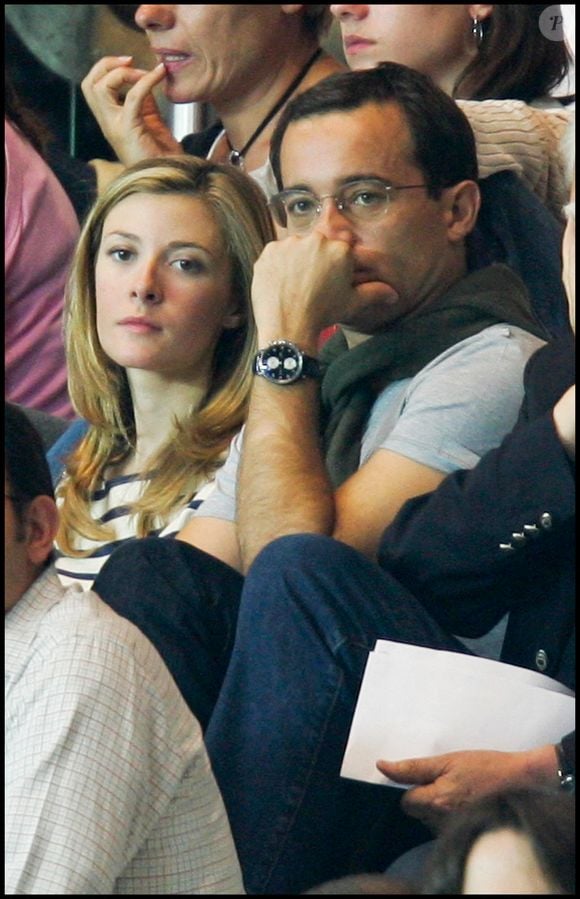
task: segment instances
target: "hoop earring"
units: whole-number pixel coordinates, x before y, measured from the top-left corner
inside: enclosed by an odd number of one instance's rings
[[[483,25],[481,21],[476,17],[472,21],[472,33],[475,43],[476,47],[479,49],[483,41]]]

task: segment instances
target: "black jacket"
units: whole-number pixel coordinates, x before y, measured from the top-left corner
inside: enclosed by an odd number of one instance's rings
[[[571,335],[543,347],[530,358],[524,374],[525,398],[518,423],[497,449],[488,453],[473,470],[451,473],[435,492],[408,501],[383,536],[378,560],[420,599],[432,616],[451,633],[467,637],[482,636],[509,611],[508,624],[501,655],[502,661],[540,671],[575,689],[575,575],[574,552],[575,508],[575,468],[562,449],[553,424],[551,408],[574,380],[574,339]],[[568,737],[565,741],[566,755],[572,748]]]

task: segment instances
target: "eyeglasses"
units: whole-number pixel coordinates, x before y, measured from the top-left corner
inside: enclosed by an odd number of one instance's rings
[[[397,186],[389,185],[378,179],[355,180],[345,185],[334,195],[326,195],[319,197],[310,191],[299,189],[291,189],[282,191],[270,198],[270,205],[275,219],[280,226],[295,234],[303,233],[311,229],[320,215],[324,199],[332,199],[340,211],[353,223],[365,223],[377,220],[385,214],[391,200],[391,195],[396,191],[429,187],[425,184],[403,185]]]

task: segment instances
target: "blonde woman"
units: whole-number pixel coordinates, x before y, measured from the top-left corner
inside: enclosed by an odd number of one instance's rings
[[[251,179],[235,168],[187,156],[140,162],[113,181],[92,209],[82,230],[70,273],[65,310],[65,332],[71,396],[77,413],[90,427],[66,459],[66,467],[56,489],[62,520],[56,542],[56,567],[64,584],[76,580],[87,590],[113,549],[127,540],[148,535],[173,536],[202,502],[231,440],[245,419],[256,339],[249,301],[253,264],[274,233],[263,195]]]

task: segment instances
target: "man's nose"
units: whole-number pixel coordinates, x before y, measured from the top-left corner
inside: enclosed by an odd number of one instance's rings
[[[346,241],[352,243],[354,239],[354,231],[351,223],[343,210],[339,208],[336,198],[330,196],[321,199],[321,210],[315,224],[315,229],[329,239],[341,239]]]

